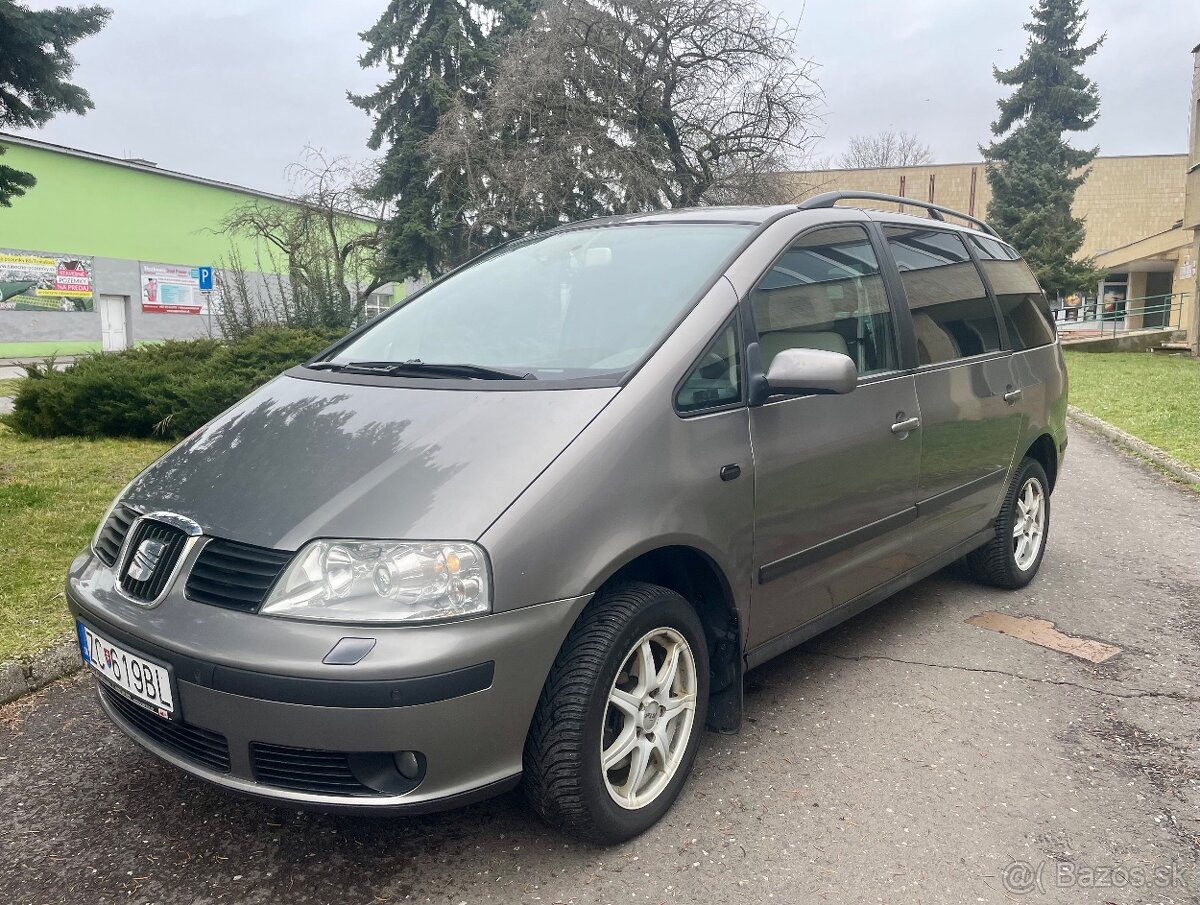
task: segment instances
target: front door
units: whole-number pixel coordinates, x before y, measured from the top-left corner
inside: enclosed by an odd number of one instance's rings
[[[864,229],[856,224],[815,229],[798,237],[751,293],[751,307],[766,368],[777,353],[786,348],[819,348],[849,354],[859,370],[859,384],[850,394],[776,398],[751,410],[751,434],[755,467],[754,577],[749,646],[761,645],[880,585],[913,565],[907,544],[913,519],[921,450],[920,432],[894,428],[920,416],[913,376],[901,374],[894,318],[880,273],[876,251]]]
[[[102,351],[119,351],[128,347],[127,314],[128,303],[126,297],[101,295],[98,300],[101,328]]]
[[[1146,299],[1138,304],[1145,309],[1141,324],[1143,328],[1172,326],[1175,320],[1171,306],[1174,299],[1172,295],[1173,283],[1173,272],[1150,272],[1146,274]]]

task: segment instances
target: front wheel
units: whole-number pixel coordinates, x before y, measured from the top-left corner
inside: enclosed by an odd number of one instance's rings
[[[545,820],[566,833],[597,844],[613,844],[638,836],[661,818],[678,795],[691,770],[706,717],[709,681],[707,643],[696,611],[676,592],[652,584],[626,583],[600,593],[590,602],[569,634],[549,674],[532,723],[524,755],[525,792],[532,806]]]
[[[1050,500],[1049,485],[1045,471],[1039,462],[1027,457],[1022,460],[1012,479],[995,523],[995,535],[989,543],[967,556],[967,564],[974,576],[981,581],[1003,588],[1016,589],[1026,586],[1037,573],[1044,555],[1050,524]]]

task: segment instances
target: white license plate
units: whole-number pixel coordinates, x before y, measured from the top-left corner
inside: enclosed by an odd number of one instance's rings
[[[76,623],[83,661],[104,680],[135,701],[141,703],[160,716],[170,718],[175,712],[170,674],[167,669],[147,659],[143,656],[112,643],[81,623]]]

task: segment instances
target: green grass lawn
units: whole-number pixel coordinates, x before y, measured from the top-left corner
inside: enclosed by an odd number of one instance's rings
[[[0,424],[0,661],[41,649],[71,629],[61,592],[68,566],[76,554],[88,545],[97,523],[116,493],[143,467],[170,447],[168,443],[134,440],[25,440]]]
[[[32,358],[54,356],[77,355],[100,351],[102,345],[98,339],[93,341],[54,341],[32,342],[6,342],[0,343],[0,358]]]
[[[1193,468],[1200,468],[1200,361],[1189,357],[1146,353],[1087,353],[1066,351],[1065,355],[1070,379],[1069,400],[1083,410],[1109,422],[1161,449]]]

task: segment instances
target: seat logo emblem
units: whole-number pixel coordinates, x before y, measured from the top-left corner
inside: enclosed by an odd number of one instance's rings
[[[161,558],[166,545],[158,540],[147,539],[142,542],[137,549],[127,570],[128,577],[136,581],[146,581],[152,576]]]

